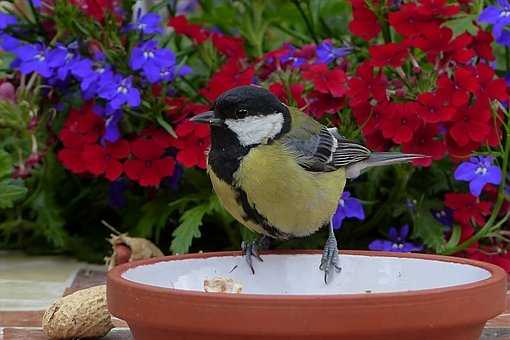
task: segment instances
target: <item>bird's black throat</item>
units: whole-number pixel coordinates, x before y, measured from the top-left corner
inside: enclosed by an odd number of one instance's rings
[[[247,155],[251,148],[250,146],[242,146],[234,132],[224,126],[211,126],[211,149],[208,156],[208,164],[217,177],[226,182],[232,185],[234,181],[233,175],[238,170],[242,158]]]

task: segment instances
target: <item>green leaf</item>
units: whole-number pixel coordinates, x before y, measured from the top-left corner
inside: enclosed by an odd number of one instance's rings
[[[170,124],[164,120],[162,116],[157,116],[156,119],[159,124],[169,133],[172,137],[177,138],[177,136],[174,130]]]
[[[165,199],[157,199],[144,204],[140,210],[141,216],[133,231],[133,235],[143,237],[148,237],[155,235],[157,243],[160,232],[164,229],[168,222],[169,216],[179,207],[170,205],[169,205]]]
[[[8,179],[0,182],[0,209],[12,208],[15,202],[20,199],[24,197],[27,192],[27,188],[25,188],[22,181],[17,181]]]
[[[173,234],[174,238],[170,248],[174,254],[178,254],[187,253],[191,245],[193,238],[197,238],[201,236],[199,227],[202,225],[202,220],[204,216],[209,210],[209,204],[205,203],[194,207],[184,212],[180,219],[180,225],[174,230]]]
[[[443,234],[443,227],[432,215],[430,209],[435,207],[438,205],[431,201],[423,201],[417,208],[417,212],[415,216],[414,227],[414,232],[413,236],[420,238],[427,247],[432,248],[435,252],[440,252],[445,249],[446,245]]]
[[[1,149],[0,150],[0,179],[10,175],[12,170],[12,161],[10,155],[5,151]]]
[[[467,15],[465,16],[459,17],[452,20],[448,20],[444,25],[451,28],[455,36],[459,35],[463,33],[467,32],[473,35],[476,35],[478,31],[478,27],[474,24],[477,18],[477,15]]]

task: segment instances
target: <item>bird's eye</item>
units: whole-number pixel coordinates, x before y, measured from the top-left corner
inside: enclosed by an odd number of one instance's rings
[[[236,114],[238,114],[236,115],[240,117],[244,117],[248,114],[248,110],[244,109],[240,109],[238,110],[237,110]]]

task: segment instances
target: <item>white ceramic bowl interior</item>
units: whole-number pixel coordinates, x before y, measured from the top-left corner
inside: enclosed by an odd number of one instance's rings
[[[327,285],[324,282],[323,272],[319,271],[320,255],[313,254],[298,254],[296,255],[263,255],[263,262],[253,259],[255,275],[252,274],[243,258],[239,256],[230,256],[158,262],[154,264],[137,266],[123,273],[123,278],[135,282],[152,286],[204,292],[204,280],[219,277],[230,278],[244,286],[241,293],[279,295],[312,295],[402,292],[448,287],[471,283],[487,279],[491,276],[490,272],[482,268],[470,265],[431,260],[393,257],[350,255],[340,255],[342,271],[334,276],[333,280]]]

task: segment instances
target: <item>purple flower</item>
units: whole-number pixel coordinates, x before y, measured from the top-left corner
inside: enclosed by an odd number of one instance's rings
[[[302,57],[296,56],[296,51],[297,51],[295,47],[291,45],[289,45],[287,54],[284,55],[279,58],[280,63],[285,64],[290,62],[292,67],[297,68],[306,63],[307,61],[306,59]]]
[[[149,12],[139,18],[135,24],[131,24],[128,28],[142,32],[145,34],[151,34],[162,33],[161,22],[161,17],[155,13]]]
[[[11,52],[15,49],[21,45],[21,42],[17,39],[7,34],[3,33],[0,32],[0,48],[7,52]]]
[[[57,78],[60,80],[65,80],[71,73],[75,68],[79,60],[79,56],[74,48],[66,48],[65,46],[58,44],[54,49],[49,52],[49,57],[48,62],[49,66],[56,70]]]
[[[112,110],[110,106],[104,107],[98,105],[94,105],[94,111],[99,115],[105,119],[105,128],[104,133],[101,139],[101,143],[103,144],[107,142],[113,143],[117,141],[117,140],[121,138],[121,133],[118,125],[124,113],[120,110]]]
[[[340,229],[344,219],[347,218],[355,218],[361,220],[365,220],[365,214],[362,205],[359,200],[351,196],[348,191],[344,191],[341,198],[336,211],[332,219],[333,227],[336,229]]]
[[[48,62],[49,56],[49,50],[40,44],[36,44],[32,45],[27,44],[16,48],[12,51],[17,57],[16,63],[18,68],[22,74],[28,74],[33,72],[37,73],[43,77],[47,78],[52,77],[53,71]]]
[[[198,0],[180,0],[182,1],[178,1],[177,5],[176,14],[178,15],[182,15],[187,14],[194,11],[198,6]]]
[[[453,210],[449,208],[443,208],[445,209],[437,210],[431,210],[432,216],[440,223],[446,226],[452,227],[454,221],[453,218]]]
[[[0,12],[0,30],[4,30],[6,28],[11,25],[15,25],[17,22],[17,21],[16,17],[5,13]]]
[[[189,66],[185,65],[181,65],[183,66],[173,66],[161,68],[160,75],[161,80],[170,82],[174,80],[177,76],[182,77],[190,73],[192,70]]]
[[[96,56],[95,60],[85,59],[81,59],[76,62],[72,71],[73,75],[80,81],[80,86],[84,99],[89,99],[95,96],[100,85],[113,78],[113,73],[110,66],[104,62],[104,57],[100,54]]]
[[[126,204],[126,199],[124,195],[124,193],[127,189],[126,184],[126,180],[121,178],[113,182],[111,182],[108,188],[108,196],[110,205],[115,208],[121,208],[125,206]]]
[[[508,32],[503,35],[504,29],[505,26],[510,23],[510,5],[507,0],[497,0],[497,4],[489,6],[483,10],[478,19],[479,22],[483,23],[492,24],[493,26],[492,34],[498,43],[504,43],[508,38]]]
[[[316,63],[321,63],[328,64],[334,61],[339,58],[343,57],[348,54],[351,53],[352,49],[347,47],[337,48],[333,47],[333,45],[331,41],[326,40],[317,46],[316,54],[317,56]]]
[[[164,48],[158,48],[158,42],[150,40],[134,48],[133,48],[129,62],[130,67],[135,71],[142,70],[144,75],[150,83],[155,83],[162,80],[162,71],[167,71],[170,69],[175,67],[176,59],[174,54],[171,50]]]
[[[501,169],[493,163],[494,158],[491,156],[476,156],[470,158],[470,160],[460,164],[455,171],[454,178],[461,181],[468,181],[471,194],[478,197],[480,195],[483,188],[488,183],[496,185],[500,184],[502,177]]]
[[[14,85],[9,82],[5,82],[0,84],[0,101],[6,101],[14,103],[16,100],[16,90],[14,86]]]
[[[422,251],[423,245],[413,243],[406,240],[409,233],[409,225],[405,224],[399,231],[394,227],[390,227],[388,234],[388,240],[383,240],[379,239],[372,241],[369,245],[369,250],[379,251],[402,252]]]
[[[105,83],[98,89],[98,95],[102,98],[108,101],[108,110],[119,110],[124,104],[128,104],[131,107],[136,107],[140,105],[141,99],[139,90],[132,85],[132,77],[123,78],[119,75],[115,75],[109,79],[105,79]]]

